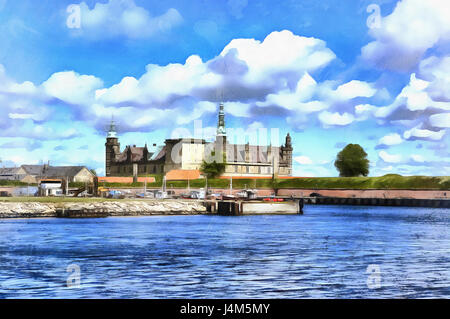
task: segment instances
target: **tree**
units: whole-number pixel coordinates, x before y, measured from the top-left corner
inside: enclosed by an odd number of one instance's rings
[[[226,157],[224,153],[222,162],[217,162],[216,160],[212,161],[211,161],[214,156],[215,156],[215,152],[213,151],[210,155],[207,160],[203,160],[201,167],[200,166],[200,171],[209,179],[220,177],[225,171],[226,161]]]
[[[337,154],[337,158],[334,164],[339,172],[341,177],[345,177],[366,176],[369,174],[369,161],[367,158],[367,154],[361,146],[357,144],[348,144],[344,149]]]
[[[203,160],[200,170],[206,177],[210,179],[219,177],[220,176],[224,173],[225,169],[225,163],[218,163],[215,161],[209,163]]]

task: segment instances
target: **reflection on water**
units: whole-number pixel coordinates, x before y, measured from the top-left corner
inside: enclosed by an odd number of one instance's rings
[[[89,219],[42,219],[0,220],[0,297],[7,298],[266,298],[362,298],[406,297],[411,298],[450,297],[450,215],[448,209],[334,206],[305,206],[305,215],[224,217],[216,216],[166,216]],[[380,284],[377,289],[370,289],[367,284],[370,274],[366,273],[368,265],[378,265]],[[66,271],[69,265],[80,266],[80,288],[67,287],[68,277],[74,274]]]

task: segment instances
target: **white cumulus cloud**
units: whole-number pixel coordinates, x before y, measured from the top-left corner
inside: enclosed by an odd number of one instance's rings
[[[298,156],[294,157],[294,160],[298,163],[304,165],[312,165],[313,163],[313,162],[309,157],[305,156]]]
[[[133,0],[110,0],[106,3],[96,3],[92,9],[84,2],[80,3],[81,19],[81,27],[78,31],[84,36],[90,39],[99,40],[121,36],[132,38],[148,38],[158,33],[165,32],[179,25],[183,19],[180,13],[176,9],[171,8],[164,13],[158,16],[152,16],[149,11],[142,7],[137,6]]]
[[[393,12],[389,15],[382,18],[380,27],[375,27],[370,29],[369,34],[376,39],[362,48],[362,57],[381,68],[385,68],[394,70],[407,71],[415,67],[428,49],[448,43],[450,39],[450,7],[447,0],[401,0],[397,4]]]
[[[61,72],[55,73],[46,81],[42,85],[43,91],[48,95],[59,99],[70,104],[81,104],[88,105],[92,102],[96,90],[103,87],[103,81],[100,79],[90,75],[81,75],[72,71],[68,71],[66,72]]]
[[[385,145],[389,146],[401,144],[403,141],[402,137],[399,134],[395,133],[391,133],[393,134],[389,134],[383,137],[379,140],[378,145]]]
[[[384,162],[389,163],[400,163],[403,161],[403,157],[400,155],[390,154],[383,150],[378,153],[379,156]]]
[[[372,97],[376,93],[376,89],[372,88],[371,84],[361,81],[353,80],[341,85],[337,88],[335,92],[338,98],[346,100],[352,99],[356,97]]]
[[[429,121],[430,119],[430,123],[433,127],[442,128],[450,128],[450,113],[443,113],[439,114],[435,114],[430,116]]]
[[[351,124],[355,119],[353,115],[349,113],[345,113],[341,114],[337,112],[332,113],[332,112],[325,111],[320,113],[318,117],[321,123],[325,125],[326,126],[345,126]]]
[[[441,140],[445,133],[445,130],[433,131],[426,129],[421,128],[421,126],[418,126],[404,132],[403,137],[408,140],[427,140],[436,141]]]

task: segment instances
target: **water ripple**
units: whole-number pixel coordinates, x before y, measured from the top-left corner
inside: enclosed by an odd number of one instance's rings
[[[215,216],[159,216],[76,220],[72,219],[0,220],[0,298],[443,298],[450,297],[450,215],[446,209],[334,206],[307,206],[303,216],[246,216],[235,218]],[[81,284],[79,288],[67,287],[68,275],[67,266],[79,265]],[[379,267],[379,287],[369,288],[368,283],[372,277],[367,271],[369,264]]]

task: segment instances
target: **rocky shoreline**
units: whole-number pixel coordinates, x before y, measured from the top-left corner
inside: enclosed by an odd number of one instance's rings
[[[162,215],[190,215],[207,214],[206,209],[202,202],[192,201],[169,201],[148,200],[144,201],[116,201],[94,202],[78,202],[56,203],[22,202],[0,202],[0,218],[36,218],[61,217],[61,213],[68,212],[75,212],[77,217],[95,217],[95,214],[100,213],[104,216],[139,216]]]

